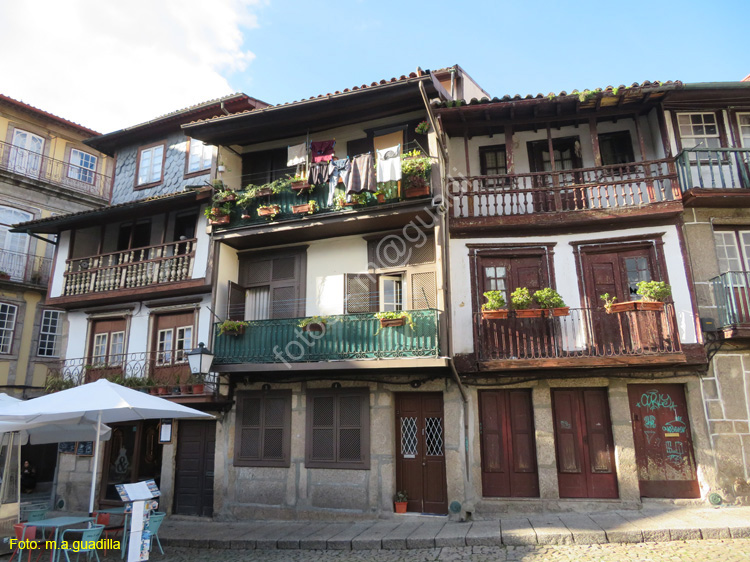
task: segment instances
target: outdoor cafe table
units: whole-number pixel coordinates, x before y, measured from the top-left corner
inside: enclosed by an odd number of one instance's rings
[[[25,526],[33,526],[39,529],[54,529],[54,540],[56,547],[52,552],[51,558],[51,562],[56,562],[59,558],[58,535],[61,528],[72,527],[86,523],[92,522],[95,520],[91,517],[55,517],[53,518],[40,520],[26,523]]]
[[[121,545],[121,558],[125,559],[124,558],[127,547],[127,541],[129,516],[130,512],[126,510],[126,506],[122,506],[113,508],[105,509],[101,509],[97,510],[97,513],[104,513],[118,515],[124,515],[123,525],[123,529]]]

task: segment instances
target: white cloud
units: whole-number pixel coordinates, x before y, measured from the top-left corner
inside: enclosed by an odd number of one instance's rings
[[[257,17],[251,10],[263,0],[165,0],[0,0],[0,34],[6,47],[0,59],[0,92],[104,133],[136,124],[163,114],[233,92],[226,76],[246,70],[254,55],[243,47],[243,32],[258,26]]]

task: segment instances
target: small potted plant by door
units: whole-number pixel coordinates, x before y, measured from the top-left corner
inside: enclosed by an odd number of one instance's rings
[[[544,316],[568,316],[570,309],[565,304],[561,296],[554,290],[550,288],[545,288],[535,292],[532,297],[539,305],[544,312]]]
[[[511,300],[516,318],[538,318],[542,316],[543,312],[541,309],[534,309],[528,308],[534,303],[527,287],[520,287],[511,293]]]
[[[218,325],[219,335],[225,335],[238,336],[244,334],[245,330],[249,323],[245,321],[238,321],[227,319]]]
[[[487,302],[482,305],[482,318],[486,320],[491,319],[504,319],[508,317],[508,309],[504,308],[506,304],[502,291],[494,290],[482,293],[487,300]]]
[[[299,191],[311,189],[311,187],[307,180],[303,175],[299,174],[295,174],[294,176],[288,176],[291,184],[291,189],[295,191]]]
[[[326,326],[327,318],[319,316],[314,316],[312,317],[304,318],[298,323],[298,327],[300,328],[305,332],[323,332],[326,330]]]
[[[406,491],[398,491],[394,497],[394,504],[396,513],[406,513],[407,509],[408,501],[408,495]]]
[[[294,214],[311,214],[315,213],[318,209],[318,205],[316,201],[311,199],[307,204],[297,205],[292,206],[292,210]]]

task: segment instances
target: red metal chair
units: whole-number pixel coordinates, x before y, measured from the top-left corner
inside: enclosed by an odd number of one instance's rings
[[[39,554],[36,559],[38,561],[42,554],[43,549],[39,549],[40,541],[36,541],[36,534],[37,528],[32,525],[26,525],[22,523],[18,523],[13,525],[16,541],[32,541],[36,546],[36,548],[27,548],[29,555],[28,561],[31,562],[31,555],[38,550],[40,550]],[[18,544],[12,554],[8,562],[11,562],[17,553],[21,559],[21,551],[20,544]]]
[[[111,514],[98,512],[94,514],[96,518],[95,524],[99,525],[103,525],[103,534],[105,540],[111,536],[123,535],[124,531],[124,515],[123,520],[120,524],[111,524]],[[105,557],[107,553],[107,550],[105,546],[104,551]]]

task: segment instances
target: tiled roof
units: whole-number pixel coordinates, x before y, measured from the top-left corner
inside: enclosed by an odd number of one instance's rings
[[[506,95],[501,98],[495,97],[491,99],[487,98],[464,100],[433,102],[433,106],[438,108],[455,107],[466,105],[471,105],[528,100],[539,100],[546,99],[550,101],[555,101],[561,98],[567,98],[578,97],[583,101],[593,94],[607,93],[616,95],[626,90],[641,89],[657,89],[665,87],[672,89],[681,87],[683,83],[679,81],[668,81],[664,82],[654,81],[646,81],[640,84],[636,82],[629,86],[622,85],[618,86],[609,86],[592,90],[573,90],[569,93],[565,91],[557,93],[552,92],[545,95],[540,93],[535,95],[529,94],[523,96],[519,94],[512,95]]]
[[[245,114],[264,111],[297,105],[320,99],[329,99],[338,96],[355,92],[379,87],[386,86],[429,75],[430,71],[417,68],[416,72],[413,72],[408,75],[402,75],[398,78],[394,77],[369,84],[364,84],[341,90],[337,90],[333,93],[321,94],[307,98],[264,107],[250,110],[247,110],[227,115],[216,116],[211,118],[193,121],[189,124],[194,124],[212,122],[239,116]]]
[[[21,108],[27,111],[38,114],[43,117],[73,128],[85,134],[92,136],[98,136],[100,133],[84,126],[64,118],[58,116],[43,110],[19,100],[17,100],[6,95],[0,94],[0,101],[2,101]]]

